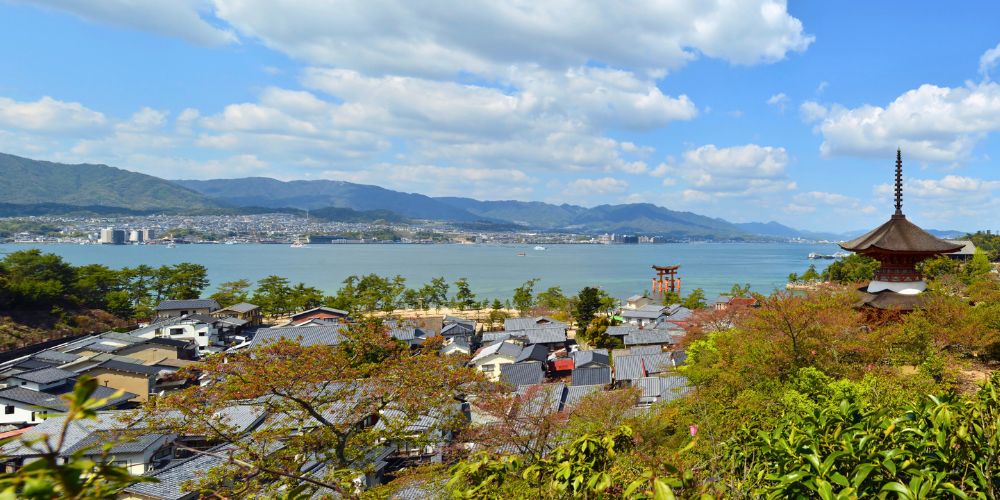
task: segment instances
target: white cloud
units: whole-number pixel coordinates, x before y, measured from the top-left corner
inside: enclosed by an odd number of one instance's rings
[[[246,36],[257,38],[269,46],[310,63],[353,69],[368,73],[451,77],[462,72],[491,76],[510,66],[535,66],[562,71],[595,62],[660,75],[702,54],[740,64],[781,61],[789,52],[805,50],[814,38],[804,33],[801,22],[788,14],[785,0],[752,0],[737,2],[704,2],[700,0],[682,0],[670,3],[643,1],[627,4],[561,1],[520,3],[473,1],[454,3],[416,3],[400,0],[341,2],[309,0],[290,0],[277,4],[263,0],[216,0],[215,14]]]
[[[155,1],[113,0],[33,0],[35,4],[71,13],[92,22],[114,25],[180,38],[199,45],[220,45],[235,42],[237,37],[229,30],[214,26],[205,17],[213,8],[208,0],[177,0]]]
[[[532,197],[534,186],[539,181],[518,169],[496,169],[457,167],[445,167],[434,165],[408,165],[383,163],[361,170],[326,170],[319,173],[318,177],[377,185],[407,192],[414,192],[435,196],[469,196],[481,199],[528,199]]]
[[[853,215],[862,214],[869,215],[877,212],[876,207],[857,198],[838,193],[815,191],[797,193],[790,203],[783,208],[786,212],[798,214],[814,213],[821,207],[824,213],[835,213],[839,215]]]
[[[767,104],[775,107],[783,113],[785,109],[790,100],[786,94],[782,93],[772,95],[767,101]]]
[[[625,192],[628,188],[628,183],[623,180],[610,177],[605,177],[597,179],[587,179],[585,178],[577,179],[569,183],[564,191],[564,195],[571,197],[574,196],[587,196],[616,194]]]
[[[1000,181],[953,175],[947,175],[941,178],[934,179],[907,178],[904,182],[903,211],[909,215],[915,211],[923,218],[938,221],[946,221],[959,217],[969,217],[977,221],[983,220],[983,214],[1000,210],[1000,197],[996,196],[1000,188]],[[894,195],[894,187],[889,184],[880,184],[875,187],[874,191],[888,206]]]
[[[814,101],[805,101],[800,106],[800,114],[804,122],[810,123],[818,121],[823,119],[827,116],[828,112],[827,108],[820,104]]]
[[[36,101],[28,102],[20,102],[7,98],[0,97],[0,127],[22,130],[46,134],[71,134],[88,135],[99,132],[107,126],[108,121],[104,114],[87,108],[80,103],[60,101],[46,96]]]
[[[1000,130],[1000,84],[986,81],[978,84],[970,83],[963,87],[949,88],[926,84],[905,93],[885,107],[866,105],[851,109],[836,105],[825,107],[815,103],[805,103],[801,110],[806,120],[816,122],[816,129],[824,138],[820,151],[827,156],[845,155],[883,157],[899,145],[907,156],[918,160],[948,162],[961,161],[971,156],[973,148],[990,133]]]
[[[990,73],[997,65],[1000,60],[1000,43],[997,46],[984,52],[980,59],[979,66],[979,71],[984,77],[988,77]]]
[[[681,192],[685,199],[691,201],[707,201],[712,198],[731,197],[755,197],[770,193],[781,192],[793,189],[797,186],[786,175],[785,168],[788,162],[787,154],[784,148],[749,144],[741,146],[719,148],[714,145],[709,144],[685,152],[679,165],[662,165],[664,171],[686,184],[687,188]]]

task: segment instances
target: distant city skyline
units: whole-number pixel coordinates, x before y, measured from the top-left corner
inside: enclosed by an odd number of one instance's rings
[[[1000,33],[996,29],[1000,5],[992,2],[793,2],[754,0],[715,3],[694,0],[621,4],[598,2],[379,2],[188,0],[157,2],[43,0],[32,2],[0,1],[0,151],[51,161],[101,163],[175,180],[261,176],[283,179],[335,179],[433,195],[582,204],[645,202],[739,222],[773,220],[797,228],[838,232],[872,227],[893,212],[892,185],[896,146],[902,147],[905,179],[904,213],[925,228],[974,230],[991,228],[1000,209],[1000,175],[992,159],[1000,156]]]

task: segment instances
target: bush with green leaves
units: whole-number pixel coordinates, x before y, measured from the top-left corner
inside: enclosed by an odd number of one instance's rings
[[[897,498],[912,499],[935,498],[998,498],[1000,491],[1000,375],[996,374],[974,395],[964,398],[953,394],[929,398],[911,405],[901,416],[884,407],[865,409],[847,400],[836,406],[822,406],[808,412],[791,412],[772,431],[749,425],[727,447],[725,455],[730,463],[743,465],[730,473],[746,478],[740,489],[771,498]]]

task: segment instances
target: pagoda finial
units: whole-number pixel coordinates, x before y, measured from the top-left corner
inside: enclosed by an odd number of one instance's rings
[[[902,199],[903,191],[902,166],[901,149],[897,147],[897,152],[895,176],[895,215],[902,216]]]

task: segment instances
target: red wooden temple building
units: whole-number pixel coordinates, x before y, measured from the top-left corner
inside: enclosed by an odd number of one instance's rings
[[[888,221],[872,231],[856,239],[840,244],[843,249],[873,258],[881,263],[870,283],[862,289],[862,305],[883,309],[911,310],[920,305],[922,298],[920,294],[926,289],[926,284],[915,267],[919,262],[937,255],[956,252],[964,246],[940,239],[907,220],[902,211],[902,166],[901,151],[897,150],[895,182],[895,212]]]

